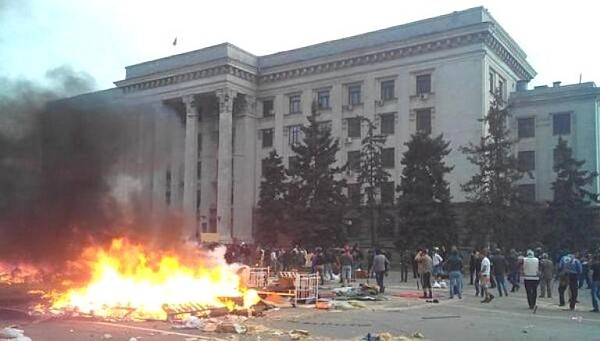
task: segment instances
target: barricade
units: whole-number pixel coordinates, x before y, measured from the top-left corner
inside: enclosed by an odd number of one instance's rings
[[[294,302],[296,306],[299,302],[307,304],[310,303],[316,303],[318,298],[318,294],[319,276],[316,274],[298,274],[297,272],[295,279],[295,291]]]
[[[259,267],[257,268],[250,268],[248,274],[247,283],[248,287],[256,289],[262,289],[267,287],[269,283],[270,269],[269,267]]]

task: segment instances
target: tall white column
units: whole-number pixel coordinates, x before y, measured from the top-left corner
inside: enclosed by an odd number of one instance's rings
[[[219,135],[218,156],[217,179],[217,231],[220,241],[229,243],[232,239],[232,190],[233,186],[232,179],[232,142],[233,134],[232,129],[233,117],[232,119],[233,103],[236,92],[227,88],[217,90],[216,94],[219,101]]]
[[[197,104],[193,95],[183,97],[183,101],[186,109],[185,148],[184,155],[184,180],[183,201],[184,227],[184,238],[190,238],[195,239],[199,236],[199,232],[196,215],[197,175],[198,145],[197,137],[198,133],[198,115]]]
[[[246,94],[244,106],[239,115],[236,113],[235,127],[234,162],[233,187],[234,185],[233,211],[234,215],[233,222],[233,234],[238,241],[252,242],[252,229],[256,174],[255,171],[256,147],[256,140],[257,134],[255,124],[255,97]]]

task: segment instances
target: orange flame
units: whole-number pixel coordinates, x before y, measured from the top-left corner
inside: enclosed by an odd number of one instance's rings
[[[243,308],[247,308],[257,303],[259,298],[255,291],[244,289],[234,267],[226,264],[213,254],[211,259],[201,259],[198,255],[193,259],[185,259],[172,253],[162,252],[149,253],[140,245],[134,245],[124,239],[115,239],[108,250],[93,247],[85,250],[83,255],[92,277],[85,285],[69,289],[66,292],[54,295],[52,309],[71,309],[101,317],[114,317],[119,310],[128,309],[134,312],[129,317],[145,319],[166,319],[166,313],[162,308],[164,304],[182,304],[191,303],[215,307],[236,308],[233,301],[223,301],[223,297],[235,298],[243,297]]]

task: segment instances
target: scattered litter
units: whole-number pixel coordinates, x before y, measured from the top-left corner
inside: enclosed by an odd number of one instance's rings
[[[24,330],[16,328],[15,326],[12,326],[1,329],[0,330],[0,339],[4,340],[17,341],[30,341],[32,340],[28,337],[24,335]]]
[[[434,299],[432,300],[427,300],[424,302],[429,303],[439,303],[439,300],[438,299]]]
[[[424,337],[424,335],[423,334],[419,332],[416,332],[410,335],[410,337],[417,339],[423,339]]]
[[[128,340],[131,341],[138,341],[138,338],[134,337],[132,337]]]
[[[317,309],[328,310],[332,308],[332,303],[330,300],[324,299],[318,299],[315,305],[316,310]]]
[[[294,329],[296,330],[292,330],[288,333],[291,339],[294,340],[298,340],[301,338],[308,337],[309,335],[309,331],[305,330],[304,330]]]
[[[104,340],[112,339],[114,337],[110,334],[104,334],[102,337],[103,341]]]
[[[189,316],[180,324],[173,324],[172,327],[174,329],[202,329],[204,325],[203,320],[195,316]]]
[[[335,310],[353,310],[357,308],[348,301],[332,301],[332,309]]]
[[[572,316],[570,319],[575,322],[580,323],[582,322],[583,318],[582,316]]]
[[[390,333],[386,332],[382,333],[378,334],[380,335],[368,333],[368,334],[359,340],[364,341],[411,341],[415,339],[422,339],[423,335],[420,333],[413,333],[412,335],[408,336],[395,336]]]

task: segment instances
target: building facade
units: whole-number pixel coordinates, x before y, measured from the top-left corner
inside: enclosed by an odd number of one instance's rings
[[[452,151],[446,161],[455,168],[448,177],[454,201],[465,201],[459,187],[473,175],[474,168],[459,151],[459,147],[479,140],[485,130],[480,120],[487,112],[493,91],[500,90],[504,99],[536,75],[524,52],[483,7],[479,7],[356,36],[264,56],[256,56],[227,43],[126,67],[126,76],[110,91],[115,100],[134,111],[143,112],[139,119],[140,162],[145,165],[138,174],[155,210],[173,208],[184,213],[187,237],[217,236],[223,242],[252,240],[254,214],[261,178],[261,161],[274,149],[283,157],[287,166],[294,161],[290,146],[302,139],[300,126],[307,123],[313,101],[318,104],[320,122],[330,127],[333,135],[339,138],[342,146],[337,160],[340,165],[356,159],[365,130],[357,116],[365,116],[377,122],[381,133],[388,135],[383,157],[392,177],[382,194],[383,201],[394,201],[393,190],[401,175],[400,158],[411,135],[420,130],[436,135],[442,133],[451,143]],[[349,196],[358,191],[355,172],[348,172]],[[523,115],[529,115],[522,104]]]
[[[563,85],[559,82],[554,82],[552,86],[540,86],[530,90],[518,90],[510,95],[510,111],[512,115],[512,131],[517,142],[516,147],[517,156],[522,169],[528,173],[520,180],[520,187],[527,196],[538,201],[549,201],[553,199],[552,183],[555,179],[556,175],[553,170],[554,160],[554,150],[560,137],[567,141],[575,159],[586,161],[582,168],[594,172],[600,172],[599,152],[600,148],[600,90],[593,82],[569,85]],[[597,178],[590,189],[594,193],[600,193],[600,185]]]

